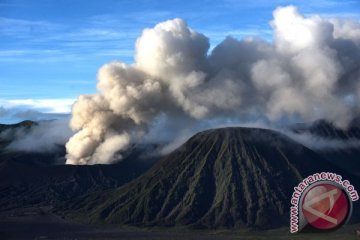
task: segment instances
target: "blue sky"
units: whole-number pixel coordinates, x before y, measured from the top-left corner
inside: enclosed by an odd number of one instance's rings
[[[70,0],[0,0],[0,122],[9,121],[12,110],[31,110],[50,113],[61,113],[69,111],[71,103],[80,94],[96,92],[96,72],[102,64],[115,60],[120,60],[129,63],[133,63],[134,45],[136,39],[145,27],[153,27],[156,23],[177,17],[185,19],[191,28],[204,34],[210,38],[210,42],[213,47],[229,35],[238,38],[249,36],[262,37],[270,41],[272,37],[269,22],[272,18],[272,12],[277,6],[296,5],[304,15],[319,14],[327,17],[338,16],[348,18],[360,19],[360,0],[335,1],[331,0],[306,1],[300,0],[289,1],[283,0],[270,1],[262,0],[225,0],[211,1],[207,0],[197,1],[168,1],[132,0],[128,1],[104,0],[100,1]]]

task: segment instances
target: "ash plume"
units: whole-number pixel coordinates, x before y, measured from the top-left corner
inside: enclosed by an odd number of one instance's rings
[[[181,123],[172,126],[171,130],[177,131],[184,126],[191,127],[203,122],[209,123],[219,119],[239,119],[243,116],[260,114],[271,121],[276,121],[284,117],[291,119],[298,118],[308,121],[324,118],[341,127],[345,127],[358,113],[360,90],[360,24],[351,20],[335,19],[324,19],[319,16],[303,17],[294,6],[276,8],[273,14],[274,18],[271,24],[273,31],[273,42],[250,38],[239,40],[228,37],[209,53],[209,38],[193,30],[182,19],[175,19],[160,23],[153,28],[144,30],[136,42],[136,50],[135,63],[131,65],[116,61],[105,65],[98,72],[97,94],[80,96],[72,108],[71,128],[78,132],[67,142],[67,164],[86,164],[109,163],[121,158],[121,151],[127,148],[131,142],[144,137],[152,126],[160,119]],[[169,130],[160,128],[160,132]]]

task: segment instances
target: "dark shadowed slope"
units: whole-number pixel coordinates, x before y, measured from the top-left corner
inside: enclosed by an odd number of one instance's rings
[[[54,165],[54,163],[65,163],[65,150],[64,146],[60,146],[52,152],[42,153],[15,151],[10,151],[5,148],[11,138],[1,142],[0,137],[0,211],[33,206],[50,206],[61,201],[70,199],[87,193],[109,189],[118,187],[127,182],[139,176],[151,167],[157,159],[156,157],[143,157],[153,146],[145,146],[137,145],[132,147],[120,163],[109,165],[78,166],[62,165]],[[8,125],[0,125],[0,132],[12,129],[27,129],[37,123],[26,121],[18,124]]]
[[[61,165],[45,166],[29,165],[22,163],[14,162],[10,162],[3,166],[0,166],[0,210],[12,209],[33,206],[50,206],[58,202],[76,197],[91,192],[104,190],[118,187],[127,182],[137,177],[147,170],[154,163],[155,159],[132,159],[128,158],[119,163],[110,165],[77,166]]]
[[[4,130],[10,129],[21,128],[19,127],[28,128],[32,126],[37,125],[37,123],[33,121],[27,120],[14,124],[0,124],[0,132]]]
[[[328,139],[338,139],[342,140],[355,139],[360,139],[360,119],[354,119],[349,125],[347,129],[342,129],[329,122],[325,120],[319,120],[314,122],[310,124],[301,123],[297,124],[292,127],[292,131],[299,133],[308,133],[320,137]]]
[[[318,154],[338,167],[355,175],[360,176],[360,119],[354,119],[349,125],[347,129],[342,129],[325,120],[319,120],[309,125],[305,124],[298,124],[291,129],[296,133],[305,134],[310,134],[315,140],[317,137],[319,142],[323,142],[323,147],[314,149]]]
[[[205,131],[197,134],[188,140],[184,145],[167,156],[146,173],[137,179],[117,189],[88,195],[66,203],[59,207],[59,213],[66,213],[68,217],[84,221],[113,223],[146,226],[159,225],[171,226],[182,225],[201,227],[238,227],[242,226],[268,228],[278,226],[288,222],[288,214],[290,199],[294,187],[306,176],[319,171],[337,171],[334,167],[312,151],[281,134],[270,130],[246,128],[225,128]]]

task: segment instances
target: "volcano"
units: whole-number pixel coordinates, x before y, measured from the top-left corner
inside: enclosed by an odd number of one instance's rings
[[[195,135],[179,148],[161,160],[143,175],[135,180],[116,189],[90,194],[64,204],[59,207],[60,212],[73,219],[94,223],[100,222],[141,226],[187,226],[199,228],[216,228],[223,227],[238,228],[242,227],[263,228],[271,228],[283,225],[288,223],[288,211],[293,188],[305,177],[316,172],[327,171],[336,172],[340,170],[311,150],[283,135],[272,130],[249,128],[224,128],[204,131]]]

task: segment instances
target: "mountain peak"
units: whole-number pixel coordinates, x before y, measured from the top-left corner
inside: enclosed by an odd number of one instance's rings
[[[103,222],[147,226],[158,225],[171,226],[180,225],[200,227],[255,227],[266,228],[281,225],[288,221],[288,211],[293,188],[306,176],[318,171],[334,170],[331,166],[315,153],[285,136],[272,130],[248,128],[222,128],[207,130],[196,134],[178,149],[165,157],[146,173],[137,179],[117,189],[103,193],[97,193],[91,194],[66,204],[61,207],[71,217],[83,219],[93,222]]]

